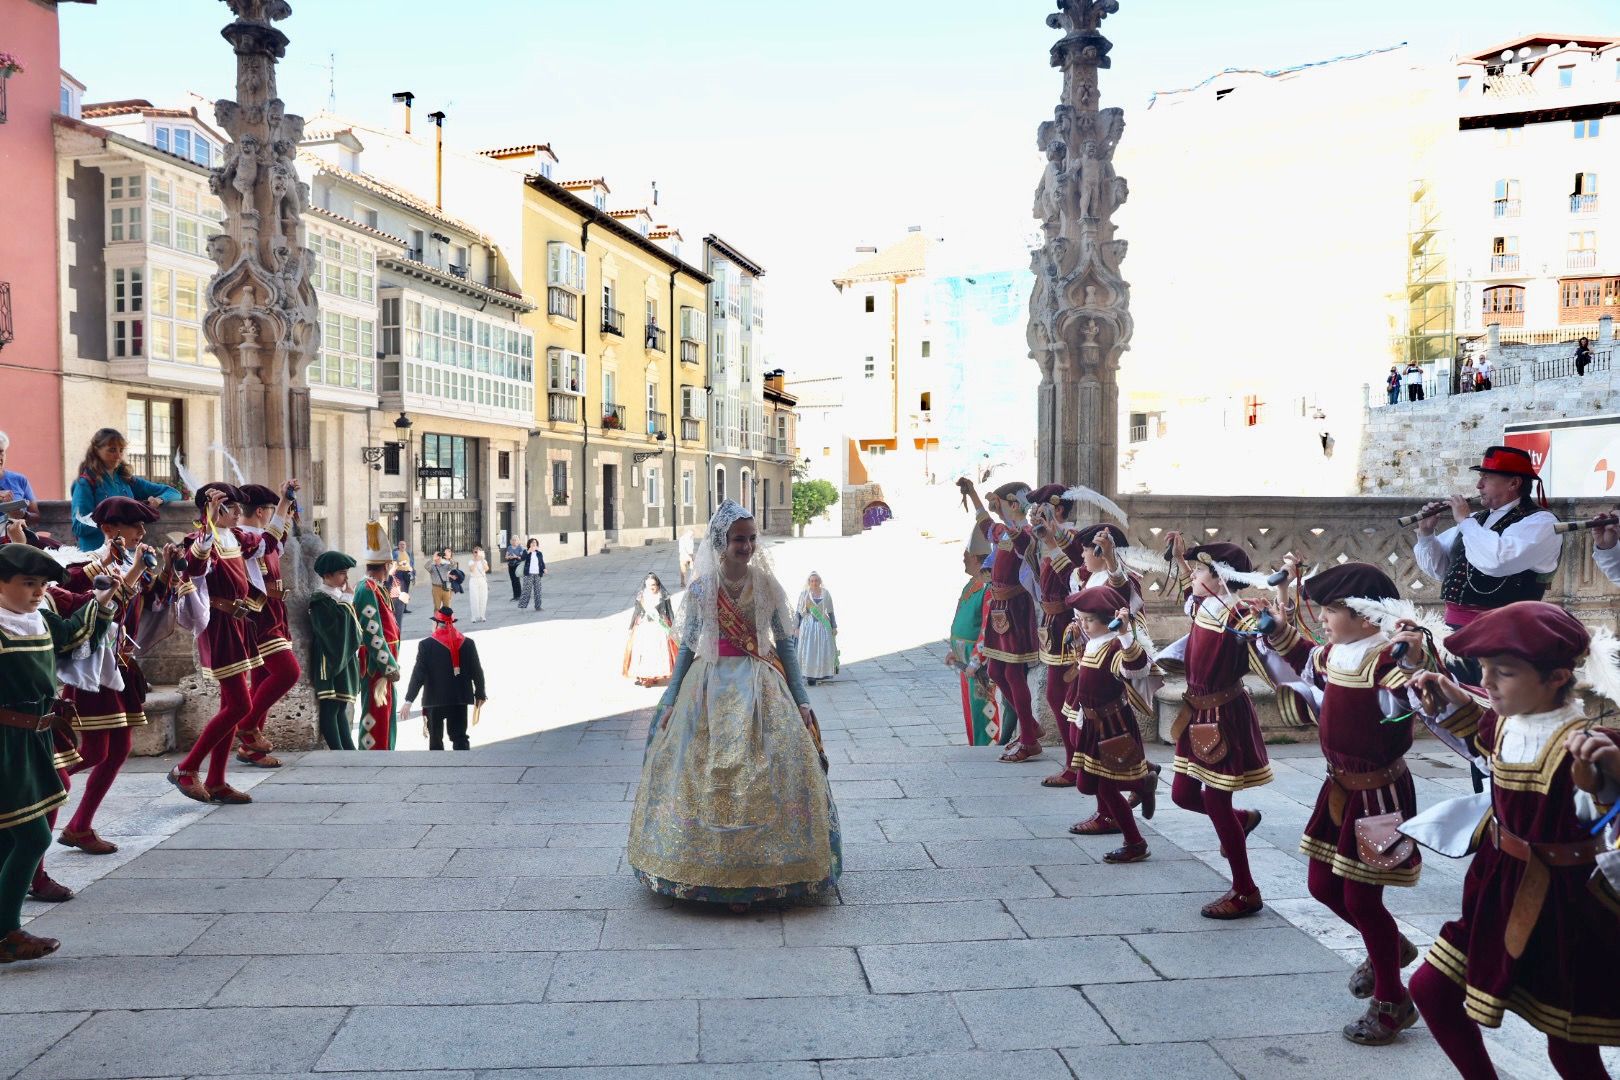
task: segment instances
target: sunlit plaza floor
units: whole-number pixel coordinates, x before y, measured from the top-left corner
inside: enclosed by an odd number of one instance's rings
[[[163,782],[164,760],[133,761],[105,806],[101,831],[124,850],[98,859],[55,846],[48,865],[82,894],[59,908],[30,903],[31,930],[64,939],[59,958],[0,970],[0,1076],[31,1080],[374,1073],[454,1077],[519,1070],[538,1077],[757,1080],[940,1078],[1447,1076],[1451,1070],[1420,1024],[1390,1048],[1357,1048],[1338,1034],[1362,1009],[1344,988],[1358,942],[1308,897],[1297,841],[1322,768],[1315,747],[1275,747],[1276,783],[1238,799],[1265,812],[1251,855],[1269,909],[1240,923],[1207,922],[1197,908],[1226,887],[1209,825],[1160,799],[1148,863],[1109,867],[1099,857],[1117,838],[1072,838],[1066,827],[1092,810],[1088,798],[1039,786],[1055,755],[1015,767],[964,743],[957,688],[940,646],[961,582],[959,547],[892,524],[860,538],[776,542],[770,549],[791,597],[814,568],[837,597],[844,673],[810,690],[826,739],[844,832],[846,874],[827,904],[737,916],[672,905],[641,888],[623,862],[649,709],[659,694],[619,677],[631,597],[649,568],[678,585],[672,543],[553,565],[540,615],[516,611],[504,575],[492,578],[491,621],[469,624],[489,673],[490,698],[468,754],[427,754],[419,720],[401,727],[401,753],[296,753],[279,772],[232,771],[256,798],[251,807],[211,808],[184,801]],[[1421,945],[1458,905],[1463,864],[1429,857],[1419,887],[1386,894],[1406,933]],[[1539,1036],[1514,1020],[1490,1040],[1499,1064],[1516,1077],[1549,1077]],[[1422,801],[1464,791],[1467,776],[1430,742],[1412,761]],[[408,637],[428,629],[422,607],[405,624]]]

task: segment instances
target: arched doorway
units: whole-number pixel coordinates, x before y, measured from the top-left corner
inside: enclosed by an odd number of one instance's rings
[[[868,504],[862,512],[862,530],[874,528],[893,518],[892,512],[887,504],[879,499]]]
[[[716,466],[714,478],[713,493],[714,505],[716,509],[727,498],[726,473],[724,466]]]

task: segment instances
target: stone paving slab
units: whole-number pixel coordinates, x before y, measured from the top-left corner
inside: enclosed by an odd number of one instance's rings
[[[364,1007],[351,1010],[347,1021],[319,1059],[319,1071],[454,1068],[489,1069],[533,1068],[540,1066],[656,1064],[698,1060],[698,1005],[697,1001],[656,1001],[440,1007]]]
[[[888,1058],[972,1049],[972,1038],[949,996],[938,994],[885,995],[859,994],[838,997],[707,1001],[702,1003],[702,1059],[709,1062],[857,1058]]]
[[[555,953],[471,953],[455,955],[276,956],[252,958],[219,991],[213,1005],[240,1006],[331,1005],[335,1006],[500,1004],[542,1001],[552,973]]]
[[[958,992],[953,998],[977,1045],[986,1049],[1011,1050],[1093,1045],[1117,1045],[1117,1036],[1075,986],[1063,986]]]
[[[717,948],[677,951],[596,951],[559,956],[547,996],[548,1001],[617,1001],[747,997],[768,998],[809,997],[866,993],[866,980],[854,949],[813,947],[786,949]]]
[[[71,905],[61,905],[29,923],[30,931],[41,936],[55,937],[64,943],[56,956],[91,958],[130,956],[179,956],[222,916],[213,914],[162,914],[96,913],[77,910]]]
[[[1060,1055],[1053,1051],[1025,1050],[1009,1052],[971,1051],[957,1054],[896,1057],[872,1060],[824,1062],[821,1067],[823,1080],[984,1080],[993,1076],[997,1080],[1070,1080],[1074,1075]]]
[[[1039,940],[882,945],[864,946],[858,951],[874,992],[892,994],[1067,985],[1084,983],[1146,981],[1160,978],[1150,966],[1121,939],[1101,936]]]
[[[273,1072],[305,1072],[313,1067],[346,1015],[343,1009],[305,1008],[263,1008],[177,1009],[157,1008],[141,1012],[106,1011],[90,1017],[19,1074],[22,1080],[118,1080],[122,1078]]]

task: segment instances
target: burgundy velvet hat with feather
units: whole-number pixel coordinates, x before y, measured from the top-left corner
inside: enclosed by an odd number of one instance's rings
[[[1251,573],[1253,569],[1252,561],[1246,551],[1238,545],[1226,542],[1213,542],[1186,549],[1185,556],[1189,562],[1214,562],[1223,563],[1239,573]]]
[[[242,491],[234,485],[219,481],[204,484],[198,488],[194,495],[194,502],[199,510],[205,507],[208,501],[209,493],[216,490],[224,493],[227,502],[243,504],[245,498]]]
[[[1506,655],[1516,656],[1543,671],[1564,668],[1573,669],[1590,647],[1590,633],[1577,619],[1559,606],[1539,601],[1520,601],[1485,613],[1446,637],[1445,648],[1456,656],[1473,658]]]
[[[1110,586],[1098,586],[1084,589],[1066,596],[1066,603],[1075,610],[1104,618],[1109,618],[1115,615],[1119,610],[1128,606],[1128,599],[1118,590]]]
[[[1322,570],[1304,581],[1304,590],[1308,598],[1318,606],[1341,602],[1351,598],[1378,600],[1399,599],[1399,591],[1394,582],[1376,566],[1360,562],[1348,562]]]
[[[90,517],[98,526],[143,524],[157,521],[160,515],[158,511],[147,503],[123,496],[113,496],[96,505],[90,513]]]
[[[242,485],[239,489],[243,497],[242,509],[251,511],[263,506],[275,506],[279,504],[281,496],[272,489],[264,485],[256,484]]]
[[[1128,547],[1129,541],[1122,529],[1111,523],[1100,523],[1087,526],[1077,531],[1076,536],[1083,544],[1090,545],[1095,543],[1100,534],[1105,532],[1112,538],[1116,548]]]

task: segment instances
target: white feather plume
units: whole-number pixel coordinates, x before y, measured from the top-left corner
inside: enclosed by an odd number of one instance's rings
[[[1246,572],[1240,571],[1226,563],[1218,561],[1209,563],[1222,580],[1247,587],[1265,588],[1269,586],[1267,580],[1269,573],[1256,571]]]
[[[236,459],[225,449],[221,443],[215,442],[210,445],[209,450],[220,453],[230,468],[236,485],[240,487],[248,483]]]
[[[77,548],[61,547],[43,549],[46,554],[64,568],[68,568],[88,562],[93,558],[92,554]]]
[[[1379,599],[1352,597],[1344,601],[1345,605],[1387,633],[1395,633],[1401,621],[1410,622],[1428,631],[1441,662],[1452,660],[1452,655],[1443,645],[1451,630],[1438,614],[1420,609],[1413,601],[1401,598]]]
[[[1578,683],[1612,702],[1620,704],[1620,638],[1606,626],[1591,627],[1591,640],[1587,656],[1575,672]]]
[[[1164,558],[1162,552],[1132,545],[1115,549],[1115,554],[1121,563],[1131,569],[1143,574],[1162,572],[1170,565]]]
[[[188,492],[195,493],[202,486],[201,482],[187,469],[182,459],[181,451],[177,448],[174,453],[172,461],[176,474]]]
[[[1067,489],[1062,496],[1065,500],[1095,506],[1125,526],[1129,524],[1128,516],[1115,502],[1097,491],[1083,485],[1076,485]]]
[[[89,528],[99,531],[100,527],[88,514],[82,513],[75,517],[76,522]]]

